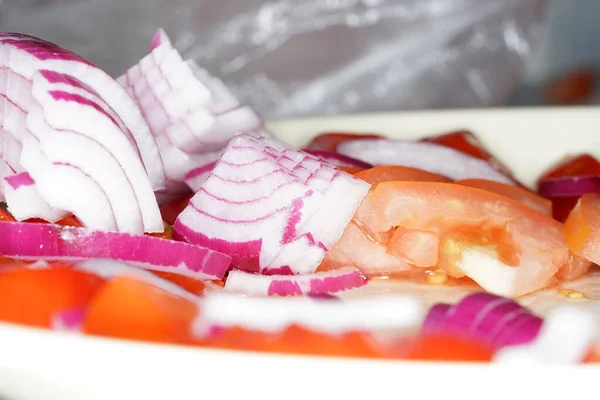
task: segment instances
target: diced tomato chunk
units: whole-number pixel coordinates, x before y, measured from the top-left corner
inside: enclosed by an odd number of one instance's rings
[[[567,244],[569,248],[573,253],[586,259],[596,264],[600,263],[600,194],[585,194],[581,198],[566,220],[563,228]]]
[[[43,327],[49,327],[54,313],[68,309],[86,306],[103,284],[103,280],[95,275],[76,270],[67,265],[56,265],[51,268],[39,269],[16,268],[7,272],[0,273],[0,320]]]
[[[0,209],[0,221],[2,221],[15,222],[16,220],[9,212],[3,209]]]
[[[151,271],[156,275],[160,277],[178,285],[187,291],[193,294],[199,295],[203,293],[206,286],[203,281],[189,277],[178,274],[162,271]]]
[[[450,182],[450,179],[430,172],[415,168],[402,166],[379,166],[364,170],[355,174],[356,177],[374,186],[379,183],[383,182],[398,181],[412,181],[435,182]]]
[[[189,341],[191,324],[198,311],[196,304],[188,300],[173,295],[148,283],[125,277],[116,277],[106,283],[94,298],[89,305],[84,324],[84,333],[139,340],[160,342],[181,343]]]
[[[313,149],[320,149],[332,151],[337,151],[338,146],[342,143],[348,141],[364,139],[380,139],[384,137],[377,134],[352,133],[332,132],[327,132],[325,133],[321,133],[312,140],[307,147]]]
[[[186,208],[194,194],[189,195],[184,197],[173,199],[166,203],[161,206],[160,209],[161,215],[163,219],[167,224],[172,225],[174,224],[176,219],[182,211]]]

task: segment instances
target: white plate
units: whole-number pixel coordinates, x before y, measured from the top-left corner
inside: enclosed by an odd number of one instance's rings
[[[276,399],[329,399],[358,398],[369,399],[436,398],[524,398],[549,396],[553,398],[591,394],[597,390],[595,382],[600,371],[598,366],[565,367],[551,366],[544,367],[415,363],[285,356],[218,351],[174,346],[157,345],[56,333],[0,323],[0,399],[64,400],[79,399],[219,399],[223,398]],[[569,153],[585,151],[600,157],[600,108],[513,109],[419,112],[280,121],[269,124],[271,130],[290,143],[301,146],[317,133],[323,131],[380,132],[396,138],[415,138],[461,128],[472,129],[501,161],[515,169],[517,177],[530,184],[544,168]]]

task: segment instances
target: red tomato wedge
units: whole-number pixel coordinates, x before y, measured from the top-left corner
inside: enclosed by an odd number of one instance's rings
[[[171,282],[176,284],[184,289],[189,292],[193,294],[199,295],[203,293],[206,286],[203,281],[182,275],[163,271],[151,271],[156,275]]]
[[[442,335],[426,335],[402,342],[398,347],[397,355],[401,358],[410,360],[431,361],[489,362],[493,357],[495,350],[483,344],[459,337]]]
[[[585,194],[580,199],[574,209],[572,210],[564,224],[564,232],[569,249],[575,254],[584,258],[596,264],[600,263],[600,194]]]
[[[1,209],[0,210],[0,221],[3,221],[16,222],[16,220],[8,211]]]
[[[75,270],[69,266],[62,266],[58,265],[51,268],[43,269],[17,269],[7,272],[0,273],[0,320],[42,327],[50,327],[51,319],[56,312],[86,306],[105,282],[98,276]]]
[[[580,176],[593,175],[600,175],[600,163],[596,158],[589,154],[584,153],[566,158],[555,165],[545,172],[538,180],[539,183],[542,179]],[[554,218],[561,222],[565,221],[571,210],[576,206],[579,197],[562,197],[552,198],[552,209]]]
[[[356,177],[374,186],[375,185],[382,182],[397,181],[412,181],[435,182],[451,182],[448,178],[416,168],[400,166],[379,166],[364,170],[355,174]]]
[[[173,225],[176,219],[182,211],[186,208],[189,203],[190,199],[195,195],[191,194],[184,197],[174,199],[169,201],[161,206],[160,209],[161,215],[164,221],[169,225]]]
[[[515,297],[546,287],[554,275],[567,259],[568,252],[560,223],[514,200],[489,192],[461,185],[433,182],[386,182],[378,185],[371,193],[369,199],[373,207],[381,211],[394,227],[402,227],[407,230],[435,233],[439,239],[439,267],[454,277],[468,276],[488,291],[500,295]],[[368,226],[369,220],[360,222]]]
[[[318,135],[310,142],[307,148],[333,151],[337,151],[338,146],[342,143],[348,141],[364,139],[380,139],[384,137],[378,134],[366,133],[360,133],[326,132]]]
[[[188,342],[191,323],[197,314],[197,306],[192,302],[173,295],[150,284],[126,277],[116,277],[105,284],[89,305],[84,322],[84,333],[121,338],[158,342],[181,343]]]
[[[527,189],[488,180],[480,179],[467,179],[458,181],[454,183],[488,191],[507,197],[524,204],[531,208],[540,212],[545,215],[552,216],[552,202],[549,200],[534,193]]]
[[[313,355],[344,357],[381,358],[387,355],[384,347],[374,340],[370,334],[361,332],[351,332],[340,335],[333,335],[311,331],[298,326],[291,326],[280,333],[268,333],[248,330],[240,328],[227,328],[198,343],[201,345],[225,349]]]

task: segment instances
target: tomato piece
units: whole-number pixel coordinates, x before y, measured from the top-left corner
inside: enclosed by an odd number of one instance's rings
[[[551,81],[543,90],[543,98],[546,103],[561,105],[568,105],[581,104],[590,100],[594,95],[596,83],[595,74],[593,68],[580,68],[571,71],[565,75]]]
[[[103,280],[95,275],[76,270],[68,266],[59,264],[51,268],[41,269],[18,268],[0,274],[0,320],[42,327],[49,327],[54,313],[68,309],[86,306],[103,284]]]
[[[178,198],[173,199],[162,205],[160,208],[161,215],[163,220],[169,225],[173,225],[176,219],[182,211],[186,208],[194,194],[191,194],[184,197]]]
[[[191,301],[177,297],[163,290],[145,282],[126,277],[116,277],[105,284],[91,302],[86,313],[83,331],[90,334],[147,341],[181,343],[189,341],[189,333],[191,324],[197,313],[197,306]]]
[[[487,345],[464,338],[456,336],[442,335],[424,335],[411,340],[406,340],[400,343],[396,354],[401,358],[410,360],[431,361],[451,361],[474,362],[488,362],[492,360],[495,350]]]
[[[199,295],[203,293],[206,286],[203,281],[189,277],[173,273],[162,271],[151,271],[156,275],[160,277],[178,285],[187,291],[193,294]]]
[[[54,223],[62,226],[83,227],[83,225],[75,216],[71,215],[70,215],[56,222]],[[48,224],[49,222],[45,220],[38,218],[31,218],[26,220],[25,221],[25,222],[36,223],[44,223]]]
[[[348,141],[364,139],[381,139],[383,136],[371,133],[353,133],[331,132],[326,132],[318,135],[310,142],[307,148],[316,149],[320,149],[332,151],[337,151],[338,146],[342,143]]]
[[[567,260],[556,274],[556,278],[560,281],[571,281],[576,279],[583,275],[591,268],[592,264],[590,261],[569,251],[569,255]]]
[[[0,208],[0,221],[2,221],[15,222],[16,220],[9,212],[5,210]]]
[[[420,267],[428,267],[437,265],[438,261],[438,256],[439,240],[438,236],[432,233],[413,230],[408,230],[401,227],[397,227],[387,246],[387,253],[405,260],[411,264]]]
[[[209,338],[199,341],[200,345],[225,349],[282,353],[344,357],[355,357],[376,358],[390,356],[389,352],[368,333],[364,332],[352,332],[336,335],[317,332],[293,325],[279,333],[272,333],[247,330],[238,327],[228,328],[214,334]]]
[[[355,174],[356,177],[374,186],[375,185],[382,182],[397,181],[413,181],[436,182],[450,182],[450,179],[430,172],[415,168],[402,166],[379,166],[364,170]]]
[[[380,210],[394,227],[402,227],[408,230],[435,233],[440,239],[439,254],[440,269],[449,260],[455,259],[454,267],[489,291],[506,296],[518,296],[545,287],[567,258],[568,251],[562,232],[562,225],[551,218],[533,210],[523,204],[497,194],[461,185],[433,182],[385,182],[378,185],[369,196],[369,200],[375,208]],[[452,268],[443,269],[452,276],[459,277]],[[369,220],[362,220],[362,224],[373,230],[373,226],[369,227]]]
[[[586,259],[596,264],[600,263],[600,194],[586,194],[581,197],[576,205],[569,215],[564,224],[564,232],[567,244],[569,248],[573,253]]]
[[[542,197],[527,189],[489,180],[479,179],[467,179],[458,181],[454,183],[488,191],[507,197],[524,204],[531,208],[540,212],[545,215],[552,216],[552,202],[546,198]]]

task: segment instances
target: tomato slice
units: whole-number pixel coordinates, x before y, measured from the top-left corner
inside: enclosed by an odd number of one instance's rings
[[[167,224],[172,225],[174,224],[176,219],[182,211],[186,208],[194,194],[189,195],[184,197],[173,199],[166,203],[161,206],[160,209],[161,215],[163,219]]]
[[[552,201],[538,195],[527,189],[489,180],[479,179],[466,179],[458,181],[454,183],[488,191],[507,197],[524,204],[531,208],[540,212],[545,215],[552,216]]]
[[[38,269],[17,268],[0,274],[0,320],[42,327],[50,327],[52,315],[59,311],[86,306],[103,284],[103,280],[97,276],[77,270],[65,265],[57,265],[51,268]]]
[[[581,198],[566,220],[564,226],[564,232],[569,249],[575,254],[597,264],[600,262],[600,194],[585,194]]]
[[[116,277],[105,284],[91,302],[88,308],[84,324],[84,333],[147,341],[181,343],[189,341],[189,333],[191,324],[197,313],[197,306],[192,302],[173,295],[150,284],[127,277]]]
[[[460,277],[456,270],[461,271],[489,291],[506,296],[518,296],[545,287],[566,260],[568,252],[560,223],[516,201],[490,192],[461,185],[432,182],[385,182],[378,185],[372,192],[369,199],[373,206],[381,211],[394,227],[402,227],[407,230],[435,233],[440,241],[439,266],[452,276]],[[368,226],[369,220],[360,221]]]
[[[413,181],[436,182],[450,182],[450,179],[430,172],[415,168],[402,166],[379,166],[364,170],[355,174],[356,177],[374,186],[375,185],[382,182],[397,181]]]
[[[560,269],[556,275],[556,278],[560,281],[571,281],[576,279],[583,275],[591,268],[592,264],[590,261],[569,251],[569,255],[567,260]]]
[[[3,209],[0,209],[0,221],[2,221],[15,222],[16,220],[9,212]]]
[[[424,335],[411,340],[406,340],[400,343],[398,347],[397,354],[400,358],[411,360],[431,361],[490,362],[492,359],[496,350],[483,344],[465,338],[461,338],[457,336],[439,335]]]
[[[485,148],[472,132],[465,130],[451,132],[437,136],[424,139],[421,141],[433,143],[452,148],[456,150],[480,159],[488,161],[494,160],[494,158]]]
[[[362,168],[354,167],[342,166],[338,166],[337,168],[349,174],[355,175],[356,174],[365,170]]]
[[[368,333],[364,332],[352,332],[336,335],[317,332],[294,325],[279,333],[268,333],[243,329],[238,327],[228,328],[214,334],[210,338],[199,341],[200,345],[225,349],[268,352],[345,357],[378,358],[390,356],[389,352]]]
[[[381,139],[383,136],[371,133],[358,133],[336,132],[326,132],[318,135],[310,142],[307,148],[316,149],[320,149],[332,151],[337,151],[338,146],[342,143],[348,141],[364,139]]]

